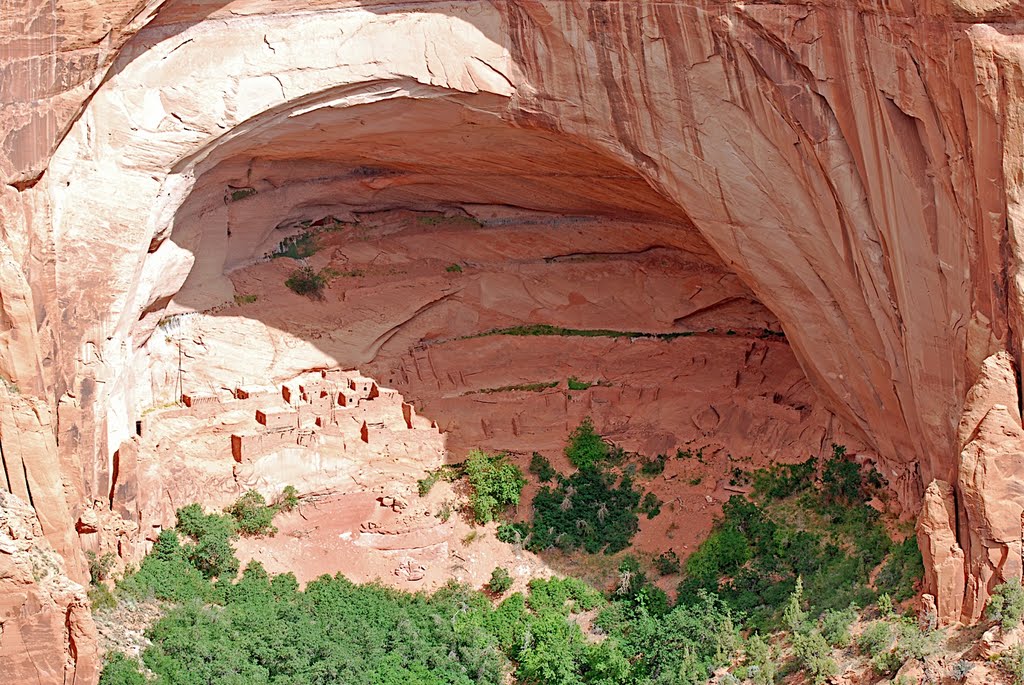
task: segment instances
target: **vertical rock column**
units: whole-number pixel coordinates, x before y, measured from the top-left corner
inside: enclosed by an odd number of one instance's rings
[[[966,588],[962,618],[965,623],[974,623],[981,618],[992,589],[997,584],[1022,577],[1022,516],[1024,508],[1024,432],[1015,404],[993,404],[978,425],[971,439],[961,451],[957,489],[959,495],[961,523],[960,533],[966,561]]]
[[[965,584],[965,564],[964,553],[957,541],[955,495],[952,485],[944,481],[934,480],[925,491],[922,510],[917,526],[918,543],[922,553],[925,570],[924,593],[935,598],[937,616],[940,624],[945,625],[958,621],[963,607]]]
[[[1023,570],[1022,519],[1024,515],[1024,432],[1018,407],[1018,389],[1011,356],[1004,350],[984,360],[978,379],[967,394],[958,428],[960,450],[955,490],[949,483],[936,479],[928,486],[917,530],[925,565],[925,593],[935,595],[939,622],[943,624],[976,622],[981,618],[993,588],[1000,583],[1021,578]]]

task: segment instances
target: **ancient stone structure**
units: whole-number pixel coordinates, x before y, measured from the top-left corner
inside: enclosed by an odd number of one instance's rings
[[[264,0],[41,2],[6,3],[0,33],[0,215],[0,439],[7,489],[34,506],[42,532],[79,582],[86,570],[74,523],[95,502],[133,501],[141,486],[123,477],[143,409],[158,404],[152,348],[168,315],[220,306],[234,295],[226,273],[267,253],[280,224],[383,207],[511,206],[569,215],[615,215],[668,221],[733,271],[779,319],[810,382],[837,415],[863,435],[908,513],[927,505],[921,540],[945,548],[928,577],[944,620],[976,619],[993,584],[1021,574],[1021,429],[1017,382],[1024,341],[1024,276],[1021,272],[1021,169],[1024,164],[1024,47],[1019,0],[851,0],[764,3],[574,0],[443,0],[405,4],[373,0]],[[368,360],[390,339],[386,331],[369,349],[351,350],[350,364]],[[957,545],[964,556],[964,597],[955,577]]]

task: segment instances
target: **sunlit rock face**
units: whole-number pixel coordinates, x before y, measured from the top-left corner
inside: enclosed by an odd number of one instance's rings
[[[99,669],[95,627],[84,588],[66,577],[63,559],[50,547],[42,533],[42,528],[31,506],[17,497],[0,490],[0,585],[4,590],[0,605],[3,645],[0,649],[0,667],[9,682],[73,683],[97,681]]]
[[[1020,563],[992,565],[985,550],[1018,541],[1019,518],[993,521],[1021,510],[1019,474],[1001,454],[1020,451],[1016,378],[1021,352],[1020,198],[1024,45],[1019,2],[756,3],[528,0],[414,3],[213,1],[103,2],[24,3],[4,10],[0,65],[4,86],[0,156],[0,372],[8,382],[0,426],[8,489],[32,498],[45,534],[79,580],[85,571],[72,526],[94,502],[110,502],[117,477],[115,454],[132,433],[139,413],[154,401],[149,342],[164,316],[230,303],[235,289],[227,274],[262,257],[281,238],[276,227],[323,216],[389,209],[493,208],[623,218],[670,226],[690,250],[738,277],[754,300],[776,317],[817,396],[874,451],[906,514],[915,514],[932,479],[950,483],[954,500],[969,499],[958,534],[965,560],[966,602],[939,597],[938,605],[974,618],[994,582],[1020,574]],[[983,379],[983,361],[999,353],[1007,366],[1007,401],[971,401],[972,435],[960,435],[968,390]],[[1003,508],[985,506],[986,480],[965,471],[963,453],[971,464],[997,463]]]

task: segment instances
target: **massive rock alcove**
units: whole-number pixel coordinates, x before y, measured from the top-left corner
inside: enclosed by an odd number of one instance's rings
[[[282,280],[279,264],[234,272],[278,243],[283,227],[328,215],[374,227],[374,241],[393,230],[411,246],[425,233],[362,214],[399,208],[480,215],[483,237],[516,215],[518,239],[534,235],[547,258],[584,250],[548,251],[560,235],[598,252],[667,249],[691,255],[730,283],[716,294],[748,302],[771,326],[776,318],[817,397],[874,453],[908,515],[927,503],[919,533],[930,569],[926,584],[947,620],[974,620],[994,583],[1020,575],[1020,429],[1017,381],[1020,353],[1019,173],[1022,164],[1020,4],[1014,2],[836,3],[602,2],[588,0],[274,3],[164,1],[144,5],[103,1],[83,7],[27,2],[10,20],[29,40],[4,44],[5,90],[2,207],[0,371],[7,382],[0,422],[7,490],[33,503],[45,535],[78,580],[86,575],[75,524],[86,510],[109,501],[120,448],[131,441],[137,417],[162,391],[151,379],[154,331],[166,315],[221,306],[240,288]],[[378,335],[344,351],[350,364],[367,362],[391,342],[376,372],[404,377],[399,344],[411,334],[381,342]],[[564,308],[565,326],[596,327],[600,317],[582,305]],[[639,317],[654,332],[680,326],[650,298],[656,315]],[[258,321],[281,315],[238,307],[209,315]],[[411,262],[455,260],[454,250],[403,256]],[[529,211],[591,222],[526,223]],[[628,266],[652,274],[656,253],[646,253]],[[450,230],[444,239],[467,253],[480,249]],[[657,278],[679,277],[685,269],[665,268]],[[565,272],[585,277],[577,263]]]
[[[707,472],[687,494],[688,540],[707,532],[733,459],[749,464],[823,453],[834,440],[863,451],[864,442],[843,429],[815,397],[771,314],[718,258],[681,210],[661,197],[635,170],[562,134],[509,121],[505,97],[394,83],[359,89],[252,118],[228,138],[184,160],[192,180],[169,225],[148,247],[151,254],[167,253],[152,299],[131,331],[136,347],[125,397],[112,398],[149,428],[179,393],[215,395],[236,387],[285,381],[315,367],[356,368],[399,392],[445,431],[447,450],[457,461],[471,448],[558,453],[568,430],[587,415],[615,442],[646,454],[707,449]],[[235,471],[224,441],[208,440],[166,454],[168,434],[117,455],[108,471],[98,473],[115,509],[147,531],[171,519],[174,508],[200,496],[218,506],[237,496],[238,480],[265,486],[291,479],[313,489],[336,488],[345,481],[312,474],[274,462]],[[289,291],[284,283],[300,262],[266,257],[296,237],[306,241],[310,269],[334,274],[327,290],[312,300]],[[518,335],[499,332],[537,324],[568,332],[558,335]],[[189,453],[220,452],[220,466],[190,463]],[[660,545],[656,529],[644,538]]]

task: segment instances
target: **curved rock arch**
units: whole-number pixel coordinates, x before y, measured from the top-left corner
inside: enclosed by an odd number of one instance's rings
[[[1021,160],[1019,119],[995,90],[976,83],[1019,84],[1020,44],[998,14],[980,16],[994,25],[973,24],[970,12],[931,2],[919,15],[834,6],[618,3],[540,0],[489,5],[467,2],[397,6],[379,3],[305,13],[243,16],[244,3],[185,28],[156,24],[134,38],[55,154],[42,184],[51,203],[57,300],[49,323],[57,350],[55,396],[64,396],[61,445],[66,470],[86,472],[73,489],[84,498],[102,492],[104,461],[131,430],[131,359],[140,316],[176,291],[191,267],[187,256],[163,239],[195,179],[196,151],[266,113],[358,82],[397,82],[507,97],[507,116],[515,125],[550,130],[625,162],[674,205],[684,208],[704,237],[781,319],[810,379],[832,406],[870,437],[910,509],[933,478],[954,481],[965,436],[957,429],[968,388],[981,376],[982,361],[1005,348],[1011,372],[1020,342],[1018,198],[1007,186]],[[305,41],[286,40],[296,29],[310,32]]]

